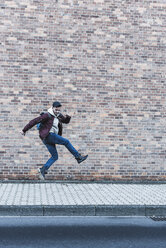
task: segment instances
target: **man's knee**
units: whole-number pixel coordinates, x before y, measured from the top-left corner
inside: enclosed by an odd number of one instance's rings
[[[56,155],[52,155],[52,157],[55,163],[56,160],[58,160],[58,154],[54,154]]]
[[[69,143],[69,140],[67,139],[64,140],[64,144],[66,147]]]

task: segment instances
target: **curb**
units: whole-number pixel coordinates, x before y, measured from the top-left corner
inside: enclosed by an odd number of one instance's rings
[[[166,205],[160,205],[162,206],[156,205],[55,205],[48,205],[44,206],[40,205],[1,205],[0,208],[0,216],[138,216],[142,217],[161,216],[166,216]]]
[[[99,181],[100,180],[96,181],[95,180],[91,181],[81,180],[83,181],[75,180],[76,181],[68,180],[0,180],[0,183],[6,184],[11,183],[28,183],[32,184],[41,183],[41,184],[46,183],[44,184],[51,183],[68,184],[132,184],[130,185],[137,184],[149,184],[153,185],[158,184],[166,184],[166,181],[145,181],[147,180],[141,181],[120,181],[106,180],[108,181],[103,180]]]

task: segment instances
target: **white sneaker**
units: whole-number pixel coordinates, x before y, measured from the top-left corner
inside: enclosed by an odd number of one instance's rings
[[[40,180],[45,180],[45,175],[44,170],[41,169],[43,168],[38,168],[39,176]]]

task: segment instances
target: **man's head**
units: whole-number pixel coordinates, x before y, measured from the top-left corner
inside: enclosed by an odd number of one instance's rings
[[[60,102],[56,101],[54,102],[53,103],[52,108],[55,115],[58,115],[56,114],[60,113],[61,106],[62,106]]]

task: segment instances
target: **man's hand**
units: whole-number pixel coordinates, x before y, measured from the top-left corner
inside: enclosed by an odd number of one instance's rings
[[[25,136],[25,134],[22,130],[20,133]]]

